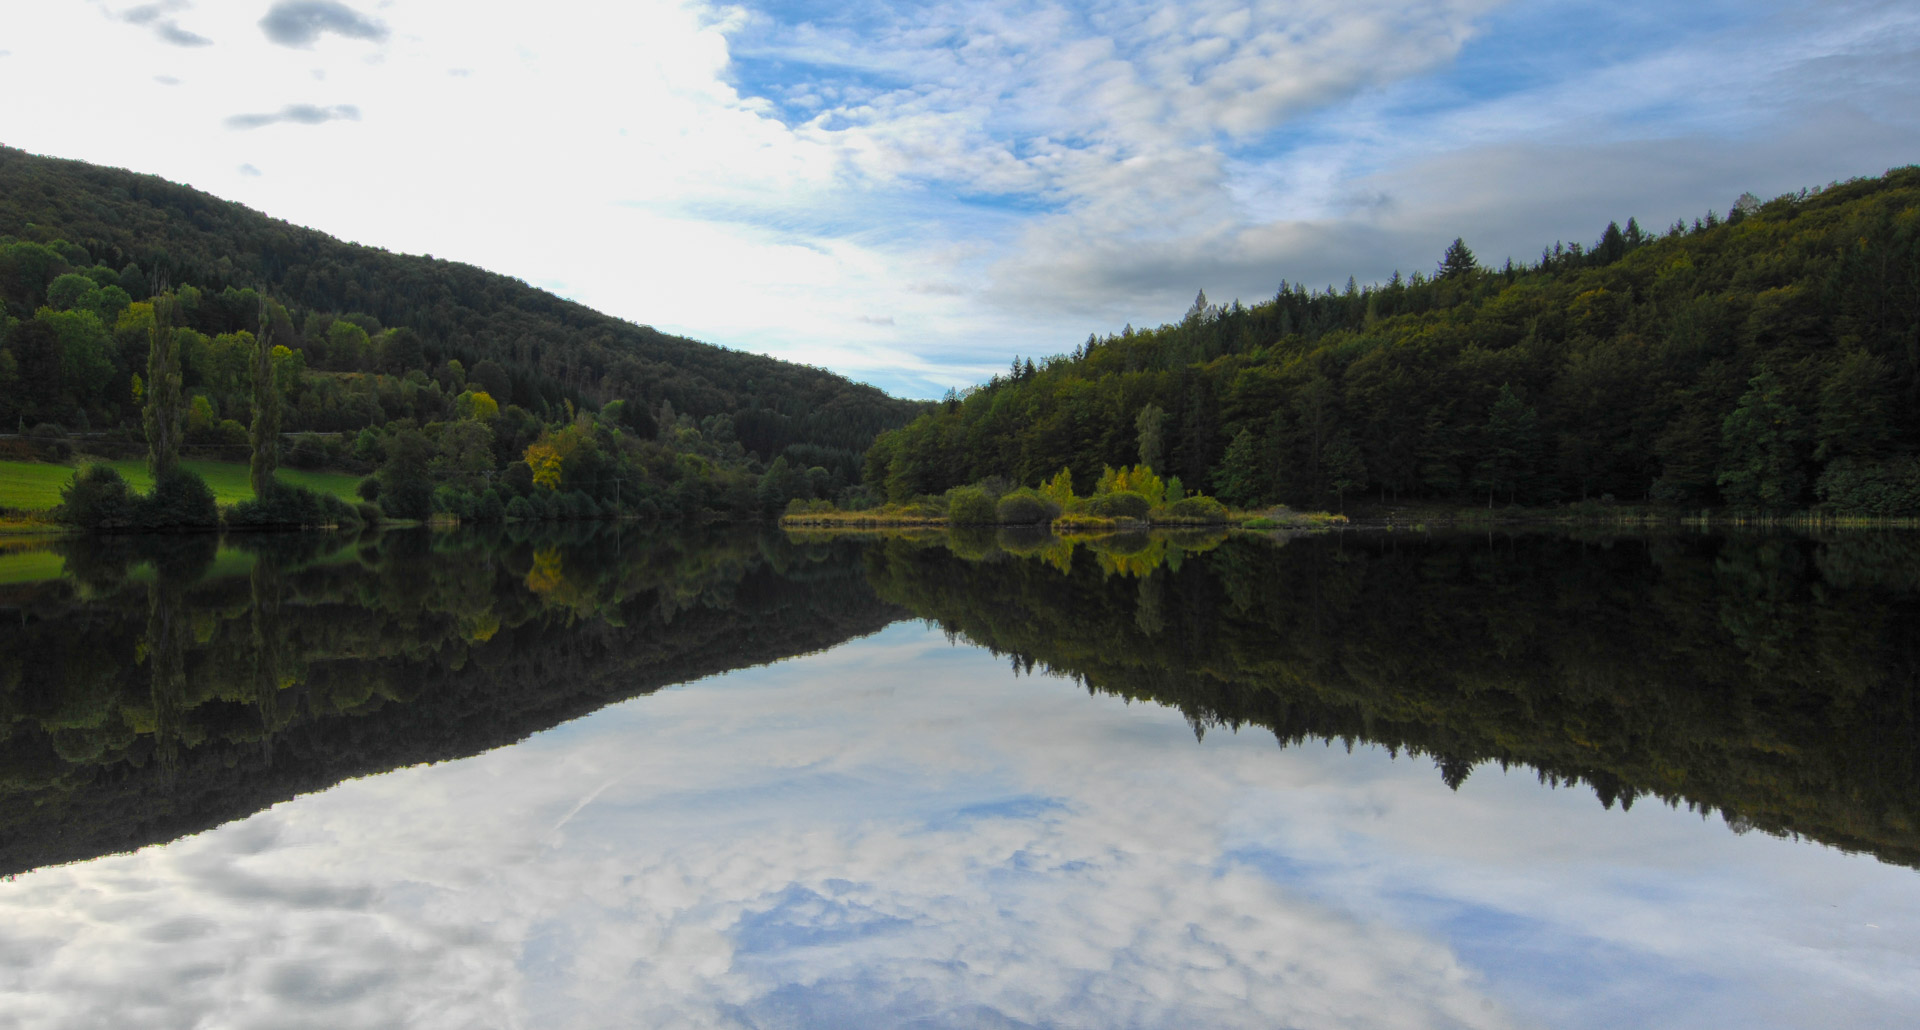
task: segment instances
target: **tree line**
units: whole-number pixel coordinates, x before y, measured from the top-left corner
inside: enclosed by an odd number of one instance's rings
[[[764,464],[795,446],[857,456],[877,432],[904,423],[919,407],[822,369],[700,343],[606,316],[513,279],[455,262],[348,244],[163,179],[0,147],[0,324],[32,335],[28,353],[14,353],[12,389],[0,389],[0,426],[48,422],[76,429],[120,424],[139,361],[128,362],[118,312],[161,291],[161,282],[195,289],[182,299],[183,325],[209,338],[184,358],[189,390],[204,390],[215,423],[226,414],[229,335],[255,331],[256,293],[275,299],[275,340],[301,354],[307,370],[327,373],[287,411],[288,429],[343,430],[409,417],[421,422],[435,385],[445,396],[458,392],[451,365],[480,375],[494,400],[551,421],[564,411],[622,401],[635,413],[654,413],[664,404],[698,422],[725,415],[733,438]],[[39,319],[42,306],[63,318]]]
[[[1210,304],[1203,293],[1179,323],[1089,338],[1069,354],[1015,360],[1008,372],[881,436],[867,456],[868,479],[896,501],[995,476],[1033,486],[1067,468],[1083,492],[1108,468],[1141,462],[1238,506],[1425,500],[1498,506],[1617,501],[1683,508],[1792,509],[1818,505],[1853,515],[1913,515],[1920,506],[1920,167],[1760,201],[1746,195],[1730,210],[1657,231],[1611,223],[1593,246],[1555,244],[1533,262],[1485,266],[1457,239],[1433,272],[1316,291],[1284,281],[1272,298],[1251,306]]]

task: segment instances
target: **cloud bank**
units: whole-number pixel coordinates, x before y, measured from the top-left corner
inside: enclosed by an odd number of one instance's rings
[[[879,4],[547,1],[538,18],[478,19],[458,0],[351,6],[324,0],[197,0],[189,27],[216,47],[153,46],[154,25],[188,17],[184,3],[146,5],[102,32],[99,6],[33,4],[11,19],[0,88],[25,96],[47,80],[67,83],[57,99],[0,111],[0,133],[16,146],[157,172],[359,242],[465,260],[533,282],[566,282],[571,298],[662,329],[835,368],[903,393],[932,397],[1004,369],[1009,355],[1064,352],[1088,334],[1177,319],[1199,287],[1218,300],[1266,298],[1283,279],[1322,287],[1430,267],[1456,235],[1487,259],[1529,259],[1557,240],[1592,242],[1608,221],[1633,216],[1650,227],[1728,207],[1745,190],[1766,196],[1905,163],[1920,151],[1920,113],[1897,99],[1920,92],[1920,12],[1889,0],[1702,0],[1698,3],[1462,0],[1213,0]],[[306,105],[318,79],[335,107],[365,114],[326,133],[234,138],[227,120],[239,95],[258,113]],[[236,172],[242,161],[277,169],[265,178]],[[67,69],[99,69],[79,84]]]
[[[291,104],[274,113],[248,113],[229,116],[225,121],[227,127],[239,130],[249,130],[281,123],[316,125],[338,120],[358,121],[360,117],[360,111],[356,106],[346,104],[324,107],[308,104]]]
[[[296,48],[309,48],[325,34],[329,33],[348,38],[382,43],[390,36],[386,25],[334,0],[281,0],[271,7],[258,24],[270,41],[282,46]]]

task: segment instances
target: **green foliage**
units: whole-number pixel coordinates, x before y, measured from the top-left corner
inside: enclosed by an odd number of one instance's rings
[[[1787,398],[1785,387],[1768,367],[1762,366],[1749,382],[1749,389],[1722,424],[1723,461],[1717,481],[1730,505],[1766,510],[1783,508],[1799,502],[1804,484],[1801,445],[1807,436],[1803,419]]]
[[[335,496],[285,484],[271,483],[267,491],[227,509],[226,520],[228,526],[254,528],[277,527],[289,528],[357,525],[364,521],[363,514],[354,506]]]
[[[138,501],[123,477],[109,465],[85,465],[60,492],[61,502],[52,514],[57,521],[92,529],[116,529],[129,527],[135,519]]]
[[[1251,429],[1241,429],[1229,445],[1221,462],[1212,474],[1211,483],[1220,498],[1231,504],[1244,507],[1256,503],[1265,491],[1263,484],[1266,478],[1260,457],[1259,443]]]
[[[1483,269],[1457,241],[1431,279],[1419,274],[1350,290],[1309,291],[1292,283],[1255,306],[1196,304],[1179,323],[1107,337],[1000,377],[875,440],[866,471],[898,499],[993,476],[1039,483],[1066,466],[1083,489],[1107,466],[1119,467],[1156,448],[1168,470],[1239,508],[1280,502],[1314,508],[1368,494],[1387,499],[1553,504],[1609,495],[1696,508],[1723,504],[1775,508],[1806,504],[1826,465],[1842,457],[1871,462],[1920,450],[1920,217],[1920,167],[1778,198],[1743,215],[1657,236],[1611,224],[1593,247],[1555,246],[1533,264]],[[1748,397],[1763,371],[1773,386]]]
[[[430,464],[434,455],[433,445],[421,431],[409,427],[400,429],[388,436],[383,443],[385,459],[377,474],[379,483],[378,504],[388,516],[399,519],[425,519],[431,514],[434,489]]]
[[[1022,489],[1008,493],[998,501],[995,510],[995,522],[1008,525],[1030,525],[1050,522],[1061,514],[1061,508],[1049,499],[1034,491]]]
[[[146,529],[214,528],[220,524],[220,515],[213,492],[199,475],[191,470],[177,466],[155,476],[153,488],[137,505],[133,521],[135,526]]]
[[[258,288],[278,299],[274,340],[303,355],[311,368],[331,374],[375,374],[394,382],[459,361],[471,388],[487,393],[502,409],[514,404],[547,419],[559,417],[566,401],[584,410],[618,399],[629,403],[626,425],[648,439],[663,402],[698,421],[725,416],[743,450],[767,462],[795,443],[833,450],[840,473],[851,480],[861,452],[877,433],[907,422],[921,407],[824,370],[712,346],[603,315],[512,279],[462,264],[348,244],[157,178],[0,148],[0,231],[19,232],[28,225],[52,244],[0,238],[0,304],[27,312],[49,302],[49,286],[60,280],[59,300],[111,323],[121,297],[143,299],[151,292],[143,266],[183,286],[179,323],[211,337],[257,327]],[[290,428],[352,431],[371,423],[412,416],[420,425],[446,417],[446,411],[394,410],[386,402],[406,400],[398,386],[379,402],[383,416],[358,403],[350,413],[329,409],[357,387],[342,380],[287,415]],[[432,386],[443,402],[463,391]],[[359,309],[341,314],[342,297]],[[86,248],[56,240],[85,240]]]
[[[1085,500],[1082,508],[1086,513],[1106,518],[1121,518],[1143,520],[1147,518],[1152,506],[1145,496],[1131,491],[1117,490],[1097,494]]]
[[[961,486],[951,490],[946,494],[948,523],[952,525],[989,525],[999,521],[998,509],[994,500],[986,491],[977,486]]]
[[[1169,521],[1215,524],[1229,522],[1228,508],[1218,499],[1204,495],[1196,495],[1168,503],[1164,510]],[[1156,512],[1156,522],[1160,518]]]
[[[1876,461],[1843,456],[1828,463],[1814,486],[1823,503],[1839,514],[1868,517],[1913,517],[1920,514],[1920,456],[1900,455]]]

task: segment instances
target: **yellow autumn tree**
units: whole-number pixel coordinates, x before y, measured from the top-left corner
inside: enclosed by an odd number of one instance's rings
[[[1061,510],[1066,511],[1075,499],[1070,470],[1064,466],[1055,476],[1040,487],[1039,493],[1060,506]]]
[[[564,460],[558,449],[544,441],[536,441],[525,449],[523,456],[531,470],[535,485],[550,490],[557,491],[561,485]]]
[[[548,431],[526,449],[522,456],[532,470],[534,482],[538,486],[557,491],[561,486],[566,461],[586,438],[586,431],[578,424],[572,424],[556,432]]]

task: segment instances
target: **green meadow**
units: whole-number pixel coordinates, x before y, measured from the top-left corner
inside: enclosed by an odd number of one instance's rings
[[[47,511],[60,504],[60,492],[77,471],[78,466],[30,462],[0,461],[0,507],[32,512]],[[220,505],[226,506],[253,498],[247,463],[187,460],[180,464],[205,480]],[[361,477],[347,473],[281,469],[275,475],[280,482],[339,497],[351,503],[357,500],[354,489]],[[147,492],[153,483],[144,462],[136,459],[104,462],[117,470],[137,492]]]

